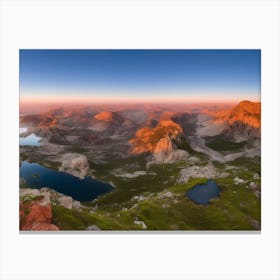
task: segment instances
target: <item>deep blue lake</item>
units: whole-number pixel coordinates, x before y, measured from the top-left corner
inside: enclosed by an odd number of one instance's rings
[[[210,199],[218,197],[221,190],[220,189],[216,182],[212,180],[210,180],[206,182],[208,183],[202,184],[200,184],[196,185],[192,188],[186,192],[187,197],[191,199],[193,201],[198,204],[205,204],[203,205],[209,204],[209,201]]]
[[[43,187],[47,187],[56,191],[63,194],[70,196],[74,199],[80,201],[91,201],[100,195],[111,191],[115,188],[110,185],[111,184],[101,182],[90,177],[86,177],[83,179],[76,177],[64,172],[61,172],[46,168],[36,163],[30,163],[26,161],[22,161],[20,168],[20,177],[24,178],[26,183],[30,188],[34,188],[39,189]]]

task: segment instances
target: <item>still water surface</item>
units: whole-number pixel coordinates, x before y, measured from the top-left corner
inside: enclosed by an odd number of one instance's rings
[[[208,180],[205,184],[200,184],[196,185],[192,188],[186,192],[187,197],[191,199],[193,201],[198,204],[205,204],[203,205],[209,204],[209,201],[210,199],[218,197],[221,190],[220,189],[216,182],[212,180]]]
[[[30,163],[26,161],[22,161],[20,168],[20,177],[24,178],[25,182],[28,187],[33,188],[39,189],[43,187],[47,187],[63,194],[68,195],[79,201],[90,201],[94,199],[99,195],[104,194],[113,190],[114,188],[110,184],[101,182],[90,177],[89,176],[82,179],[79,178],[64,172],[61,172],[44,167],[39,164],[35,163]]]

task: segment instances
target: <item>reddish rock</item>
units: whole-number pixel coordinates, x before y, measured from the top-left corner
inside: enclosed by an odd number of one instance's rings
[[[52,211],[51,204],[43,201],[43,202],[38,199],[39,200],[28,202],[21,202],[20,205],[20,229],[23,230],[59,230],[59,228],[51,223],[52,217]]]
[[[122,120],[121,116],[118,113],[114,112],[107,111],[103,111],[93,117],[97,120],[107,122],[121,122]]]
[[[242,101],[236,106],[232,110],[224,111],[220,111],[215,114],[216,121],[221,121],[225,122],[226,126],[223,132],[226,135],[240,140],[241,139],[245,140],[247,138],[260,138],[261,134],[261,103],[259,102]]]
[[[252,127],[255,128],[260,128],[261,124],[261,103],[259,102],[242,101],[236,106],[231,110],[226,110],[220,111],[216,113],[216,120],[221,120],[226,121],[231,125],[238,122]]]

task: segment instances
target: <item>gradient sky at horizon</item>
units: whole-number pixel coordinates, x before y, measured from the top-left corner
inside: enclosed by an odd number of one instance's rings
[[[89,100],[101,102],[118,101],[164,101],[197,100],[230,100],[246,99],[253,100],[260,99],[261,67],[261,50],[256,50],[20,50],[20,95],[23,100],[49,100],[53,99],[68,100]]]

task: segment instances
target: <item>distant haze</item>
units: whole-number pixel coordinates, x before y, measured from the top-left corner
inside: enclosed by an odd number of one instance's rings
[[[63,108],[72,110],[82,108],[93,108],[99,111],[121,111],[125,110],[130,111],[140,111],[153,110],[177,112],[179,111],[184,112],[201,112],[205,110],[219,110],[228,109],[234,107],[239,102],[201,102],[191,103],[193,102],[185,103],[106,103],[96,104],[85,102],[76,103],[68,102],[61,102],[59,103],[55,102],[51,103],[45,102],[36,103],[30,102],[20,102],[20,114],[23,115],[28,114],[32,114],[44,112],[54,109]]]

